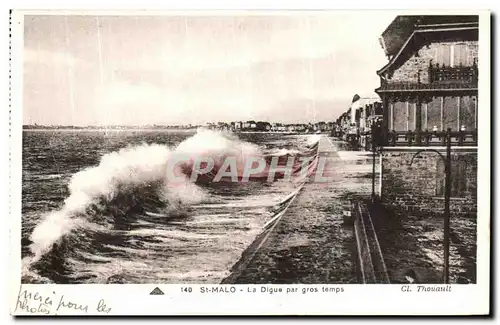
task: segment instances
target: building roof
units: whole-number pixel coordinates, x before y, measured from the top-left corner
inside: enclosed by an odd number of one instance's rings
[[[479,16],[475,15],[437,15],[417,16],[404,15],[396,17],[381,35],[381,44],[387,56],[390,57],[397,54],[410,35],[417,29],[433,26],[434,27],[446,27],[462,25],[478,24],[479,20]]]
[[[430,16],[397,16],[381,35],[380,42],[382,47],[389,58],[389,62],[381,69],[376,73],[380,74],[384,72],[397,61],[406,48],[410,47],[415,45],[417,35],[424,34],[435,35],[439,33],[462,33],[459,35],[469,37],[467,31],[476,31],[470,35],[477,40],[478,20],[479,16],[455,15],[434,15]],[[434,36],[426,36],[427,40],[431,39]]]
[[[358,99],[352,103],[350,107],[355,107],[357,110],[359,107],[363,107],[367,105],[372,104],[376,102],[380,101],[380,99],[376,97],[359,97],[358,95]]]

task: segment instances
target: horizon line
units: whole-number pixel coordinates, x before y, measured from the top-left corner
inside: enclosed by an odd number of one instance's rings
[[[179,126],[190,126],[194,127],[199,126],[205,126],[209,124],[214,124],[223,123],[228,124],[242,122],[240,123],[253,122],[271,123],[269,124],[276,123],[289,125],[292,124],[304,124],[327,123],[334,123],[334,119],[330,120],[313,121],[303,122],[284,122],[251,120],[239,121],[232,121],[228,122],[222,121],[210,122],[194,124],[188,123],[190,124],[138,124],[134,125],[118,124],[109,124],[105,125],[99,124],[77,125],[67,124],[40,124],[36,123],[32,124],[22,124],[23,127],[27,126],[44,127],[156,127]]]

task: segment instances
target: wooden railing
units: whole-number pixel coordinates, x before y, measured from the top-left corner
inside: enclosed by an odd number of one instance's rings
[[[416,132],[408,131],[393,131],[388,132],[387,146],[444,146],[446,141],[446,132],[442,131],[437,132],[425,131]],[[477,130],[472,131],[451,131],[451,139],[452,145],[459,146],[477,146]]]
[[[453,67],[439,66],[439,64],[434,65],[430,63],[428,71],[429,71],[429,83],[432,84],[468,84],[477,85],[478,77],[478,68],[475,60],[472,66],[465,67],[463,66]]]
[[[430,63],[428,67],[428,82],[421,82],[420,70],[416,72],[417,76],[417,81],[405,81],[391,82],[381,78],[381,86],[377,90],[392,91],[433,90],[460,89],[476,89],[478,86],[478,67],[475,60],[472,66],[464,66],[452,67]]]
[[[459,89],[477,89],[477,81],[472,83],[456,82],[448,82],[444,83],[440,82],[425,83],[411,82],[403,82],[383,83],[378,90],[386,90],[401,91],[424,90],[436,90]]]

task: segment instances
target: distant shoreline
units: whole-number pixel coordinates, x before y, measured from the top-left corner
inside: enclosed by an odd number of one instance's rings
[[[120,128],[76,127],[27,127],[23,126],[23,132],[48,132],[53,131],[72,132],[149,132],[155,132],[159,131],[168,132],[195,132],[200,128],[161,128],[147,127],[139,128],[141,127]],[[249,133],[266,133],[273,134],[292,135],[301,134],[306,135],[319,134],[316,132],[290,131],[272,131],[254,130],[256,131],[248,130],[219,130],[225,132],[240,133],[244,134]],[[330,132],[329,131],[324,131],[319,133],[325,134]],[[217,129],[209,129],[213,130],[217,131]]]
[[[27,127],[23,126],[23,131],[104,131],[109,132],[132,131],[196,131],[198,128],[164,128],[156,127],[158,128],[152,127],[132,127],[116,128],[94,127]]]

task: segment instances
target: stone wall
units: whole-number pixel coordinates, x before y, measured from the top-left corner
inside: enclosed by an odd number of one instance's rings
[[[435,152],[424,152],[415,157],[410,167],[411,159],[416,151],[400,150],[383,151],[382,158],[382,200],[384,204],[400,210],[410,211],[412,213],[442,213],[444,209],[444,196],[437,194],[438,183],[444,179],[443,167],[439,165],[441,158]],[[465,182],[466,186],[456,197],[452,197],[450,201],[450,210],[452,214],[475,215],[477,211],[477,151],[452,151],[452,158],[465,161],[465,173],[461,175],[452,172],[452,177],[464,177],[459,180]]]
[[[401,66],[394,70],[392,76],[389,76],[388,81],[391,82],[412,82],[416,83],[418,80],[418,72],[420,69],[420,81],[423,83],[429,83],[428,67],[431,60],[436,64],[438,48],[444,45],[465,44],[467,48],[467,65],[471,66],[474,60],[478,58],[478,41],[462,41],[460,42],[440,42],[432,43],[429,45],[424,45],[401,65]]]

